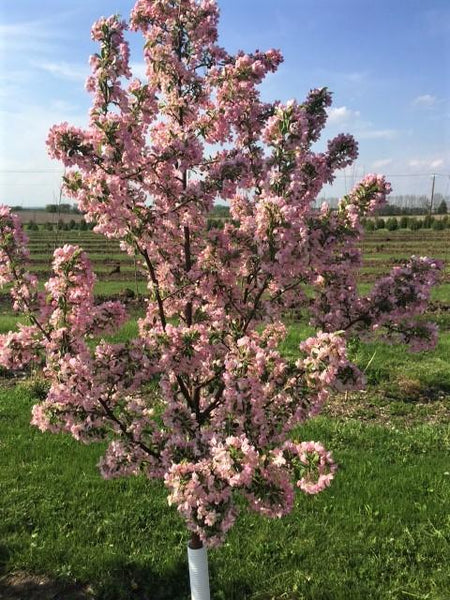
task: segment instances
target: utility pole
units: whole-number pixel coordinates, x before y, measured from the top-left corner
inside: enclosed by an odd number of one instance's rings
[[[434,199],[435,181],[436,174],[433,174],[432,181],[431,197],[430,202],[430,207],[429,212],[430,216],[432,215],[433,203]]]

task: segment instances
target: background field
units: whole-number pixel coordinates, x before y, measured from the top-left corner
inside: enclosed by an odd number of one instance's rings
[[[210,553],[211,580],[214,600],[326,600],[393,599],[450,600],[450,332],[450,231],[378,231],[369,234],[363,247],[366,263],[359,280],[363,291],[401,259],[412,254],[433,256],[448,261],[442,284],[434,290],[429,317],[438,322],[441,332],[437,350],[409,356],[402,347],[355,343],[350,350],[355,360],[366,372],[369,386],[365,392],[331,399],[322,415],[300,429],[302,439],[318,439],[333,451],[340,468],[331,489],[316,497],[299,496],[295,511],[285,519],[273,522],[245,512],[223,547]],[[104,448],[83,446],[65,436],[44,435],[29,425],[31,407],[46,391],[39,376],[18,381],[4,376],[0,391],[1,536],[0,551],[0,598],[181,600],[189,598],[185,546],[188,537],[174,509],[168,509],[163,488],[141,478],[105,482],[100,478],[96,466]],[[137,295],[145,293],[145,282],[131,258],[120,253],[117,245],[89,232],[46,232],[31,232],[32,270],[41,276],[49,275],[50,255],[56,243],[78,243],[90,252],[98,278],[97,296],[123,295],[134,318],[115,338],[121,340],[136,332],[136,319],[144,308]],[[309,329],[289,319],[289,335],[281,350],[292,357]],[[15,323],[6,296],[1,297],[0,331],[8,331]]]
[[[54,248],[65,243],[79,244],[88,252],[98,279],[96,291],[97,295],[107,295],[128,288],[136,291],[136,278],[143,282],[145,278],[141,273],[136,271],[133,258],[120,251],[119,244],[89,231],[48,231],[40,230],[26,232],[30,240],[31,262],[31,271],[42,277],[49,276],[51,269],[51,258]],[[384,229],[366,233],[366,238],[363,246],[365,265],[359,277],[360,283],[372,283],[379,275],[387,273],[396,263],[412,255],[431,256],[444,260],[446,264],[446,270],[442,281],[444,285],[450,283],[450,230],[436,231],[429,229],[424,229],[417,231],[404,230],[388,231]],[[145,287],[140,286],[139,290],[145,291]],[[107,282],[111,285],[102,285]]]
[[[59,222],[68,223],[73,219],[77,224],[83,220],[83,216],[81,213],[72,211],[64,211],[54,210],[54,212],[50,212],[47,210],[38,208],[32,209],[25,208],[27,209],[22,209],[17,212],[23,224],[25,225],[31,222],[38,224],[52,223],[55,224]],[[59,205],[53,205],[56,207]]]

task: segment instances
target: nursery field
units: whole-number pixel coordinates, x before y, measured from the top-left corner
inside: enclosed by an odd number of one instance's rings
[[[299,432],[299,438],[320,440],[333,454],[340,467],[331,488],[315,497],[298,496],[294,513],[275,522],[244,511],[223,547],[209,552],[212,598],[218,600],[450,600],[450,230],[393,231],[380,230],[367,234],[364,246],[365,265],[359,279],[362,290],[368,290],[375,279],[410,254],[433,256],[447,261],[442,284],[434,290],[429,317],[440,325],[440,338],[437,350],[409,356],[403,348],[376,343],[351,345],[352,357],[367,374],[367,391],[331,398],[322,415],[308,422]],[[0,382],[0,599],[75,600],[188,600],[189,594],[186,551],[187,533],[175,510],[168,507],[163,487],[141,478],[102,481],[96,466],[104,448],[98,445],[84,446],[63,435],[43,434],[29,425],[31,407],[46,391],[40,376],[17,380],[4,376]],[[136,319],[144,309],[138,295],[145,293],[145,280],[131,257],[119,252],[118,245],[90,232],[74,231],[52,232],[30,232],[32,271],[43,277],[50,273],[50,257],[56,243],[78,243],[91,255],[97,277],[95,292],[100,297],[124,297],[133,318],[113,339],[124,340],[136,331]],[[289,335],[281,350],[285,355],[295,357],[299,341],[310,332],[290,318]],[[4,294],[0,306],[0,331],[8,331],[16,322]]]
[[[33,222],[39,225],[50,223],[56,226],[57,223],[68,223],[71,221],[78,223],[83,220],[83,214],[72,211],[68,212],[58,209],[57,205],[54,205],[56,209],[52,212],[39,208],[33,209],[20,209],[17,213],[23,225]]]
[[[42,230],[26,232],[30,240],[31,264],[30,270],[42,278],[49,277],[51,270],[51,257],[55,247],[67,243],[81,245],[88,253],[97,277],[95,293],[102,297],[122,293],[129,296],[145,293],[145,278],[133,258],[121,251],[117,243],[89,231],[72,230],[68,231],[46,231]],[[393,231],[381,230],[366,233],[363,247],[365,260],[365,265],[359,277],[361,284],[371,283],[379,276],[388,272],[393,266],[411,255],[430,256],[444,260],[446,267],[440,291],[435,291],[436,297],[445,296],[447,288],[445,284],[450,284],[450,230],[436,231],[429,229],[423,229],[418,231],[402,230]],[[450,303],[450,292],[447,299]]]

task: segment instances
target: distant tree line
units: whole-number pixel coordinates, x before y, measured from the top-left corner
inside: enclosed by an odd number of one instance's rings
[[[413,231],[423,229],[444,230],[450,227],[450,220],[448,215],[445,214],[441,217],[436,217],[432,215],[427,215],[422,219],[412,216],[404,215],[398,218],[394,216],[389,217],[386,219],[382,217],[378,217],[374,219],[367,219],[363,220],[363,225],[366,231],[373,231],[381,229],[386,229],[389,231],[394,231],[400,229],[409,229]]]
[[[439,194],[434,199],[433,206],[431,206],[430,201],[426,197],[422,204],[418,206],[412,206],[395,204],[389,203],[377,212],[380,216],[410,215],[435,214],[441,215],[442,214],[447,214],[448,210],[447,201]]]
[[[422,215],[427,214],[447,214],[448,208],[450,204],[450,198],[440,193],[434,195],[432,206],[431,199],[425,195],[398,195],[389,197],[389,203],[376,213],[380,216]],[[338,198],[323,198],[318,200],[317,205],[319,206],[324,202],[328,203],[331,207],[337,207],[339,200]]]
[[[364,226],[367,231],[386,228],[387,230],[406,229],[416,230],[426,228],[441,230],[448,228],[450,224],[447,216],[448,212],[448,201],[440,194],[436,194],[434,200],[433,214],[429,213],[430,206],[425,203],[430,201],[424,196],[397,196],[393,198],[394,203],[390,203],[378,211],[375,218],[364,220]],[[80,230],[84,231],[92,229],[95,225],[82,220],[77,222],[72,219],[66,223],[61,220],[57,223],[48,222],[39,225],[31,219],[25,227],[29,230]],[[230,218],[230,208],[225,205],[215,205],[211,211],[208,221],[208,228],[223,228],[225,221]],[[50,213],[81,214],[75,205],[65,204],[48,204],[45,210]],[[423,219],[413,218],[423,214],[427,214]],[[333,205],[333,199],[327,199],[328,204]],[[442,215],[442,218],[435,219],[433,215]],[[20,207],[14,207],[14,210],[25,210]],[[410,200],[412,205],[407,206]],[[390,217],[385,219],[382,217]]]
[[[78,207],[74,204],[62,203],[60,204],[47,204],[45,208],[46,212],[53,213],[65,213],[63,214],[71,213],[80,214]]]
[[[430,213],[441,215],[447,214],[450,203],[450,197],[437,193],[434,197],[432,207],[430,204],[430,199],[424,195],[399,195],[391,197],[389,202],[386,206],[379,210],[377,214],[381,216],[421,215]],[[45,211],[49,213],[76,214],[82,214],[75,204],[62,203],[60,204],[46,204]],[[230,215],[229,206],[223,205],[215,205],[211,211],[210,218],[214,220],[221,219],[228,219]],[[337,207],[339,199],[334,197],[330,198],[322,198],[318,200],[318,206],[325,202],[332,207]],[[39,210],[36,208],[27,208],[20,206],[12,206],[13,212]]]
[[[378,216],[424,215],[430,213],[430,201],[426,196],[408,195],[402,196],[394,196],[387,205],[378,211]],[[450,198],[446,197],[439,193],[434,196],[432,211],[433,214],[444,215],[448,213],[448,209],[450,202]],[[230,214],[228,205],[216,205],[210,212],[210,219],[228,219]],[[319,207],[323,200],[333,207],[337,207],[339,199],[335,198],[322,199],[318,204]]]
[[[47,204],[44,210],[49,213],[80,214],[82,213],[75,204],[62,203],[60,204]],[[10,207],[13,212],[21,212],[42,210],[44,209],[37,207],[24,207],[20,205]]]
[[[215,205],[211,211],[209,215],[213,218],[225,218],[225,219],[229,218],[230,212],[229,206],[225,205]]]

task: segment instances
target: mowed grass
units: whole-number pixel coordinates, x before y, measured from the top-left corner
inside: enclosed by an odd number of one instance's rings
[[[292,514],[280,520],[268,520],[243,510],[225,545],[209,553],[212,600],[450,600],[450,312],[444,309],[450,302],[450,284],[444,283],[433,291],[433,299],[443,303],[443,309],[430,315],[442,328],[437,350],[411,356],[401,347],[377,343],[352,345],[349,352],[368,377],[368,392],[333,399],[322,414],[298,430],[299,439],[321,440],[334,454],[340,468],[331,487],[316,497],[299,496]],[[0,598],[35,598],[25,587],[20,592],[14,584],[24,573],[46,582],[39,599],[158,600],[188,600],[189,592],[186,552],[187,532],[176,511],[168,506],[163,485],[138,477],[104,482],[96,469],[105,445],[84,446],[64,435],[43,434],[29,424],[31,410],[43,388],[38,381],[6,382],[0,388],[0,510]],[[291,359],[296,357],[299,342],[313,333],[311,328],[289,321],[288,336],[280,350]],[[95,293],[106,297],[120,293],[125,287],[135,290],[135,281],[98,281]],[[137,334],[136,318],[132,318],[110,341],[121,342]],[[16,317],[8,313],[0,316],[0,332],[13,329]],[[360,290],[368,293],[372,283],[361,283]],[[403,234],[389,232],[389,236],[398,241]],[[145,293],[145,281],[141,281],[138,292]],[[64,592],[60,585],[76,583]],[[445,239],[438,250],[444,253]],[[376,231],[372,240],[382,236]]]
[[[299,496],[293,513],[284,519],[272,521],[244,511],[223,547],[210,552],[212,598],[221,600],[318,599],[322,600],[422,598],[440,600],[449,599],[450,519],[450,429],[448,424],[389,427],[321,417],[311,421],[297,432],[300,438],[320,440],[333,451],[340,468],[332,487],[316,497]],[[96,465],[104,448],[98,445],[86,447],[63,435],[43,434],[29,426],[30,410],[35,400],[29,386],[23,384],[0,393],[1,472],[1,557],[3,573],[18,571],[46,576],[52,580],[81,582],[86,598],[174,600],[189,598],[185,547],[188,535],[175,510],[167,506],[164,488],[141,477],[114,481],[101,480]]]
[[[421,598],[431,600],[447,600],[450,596],[450,427],[448,419],[430,425],[420,418],[444,403],[449,410],[450,373],[446,359],[450,345],[450,334],[444,330],[437,351],[408,356],[401,347],[380,345],[359,346],[352,350],[361,367],[376,353],[367,370],[370,392],[358,402],[358,413],[351,418],[324,416],[312,420],[298,431],[299,438],[320,440],[333,451],[340,468],[331,489],[316,497],[299,496],[294,512],[283,520],[269,520],[244,511],[223,547],[210,552],[212,598],[244,600],[294,599],[329,600]],[[84,446],[63,435],[43,434],[29,425],[30,413],[41,387],[26,382],[0,392],[0,424],[2,485],[0,489],[2,511],[0,556],[3,573],[25,572],[62,582],[79,582],[84,597],[105,600],[125,599],[180,600],[189,598],[185,547],[188,535],[174,509],[168,507],[164,487],[142,477],[111,481],[102,481],[96,465],[104,449],[103,445]],[[421,402],[404,394],[399,384],[409,378],[423,386],[416,394],[438,388],[445,397]],[[291,322],[283,353],[294,357],[299,342],[312,332]],[[394,383],[400,394],[388,400],[389,418],[382,424],[377,415]],[[119,342],[136,334],[136,320],[132,320],[112,339]]]

